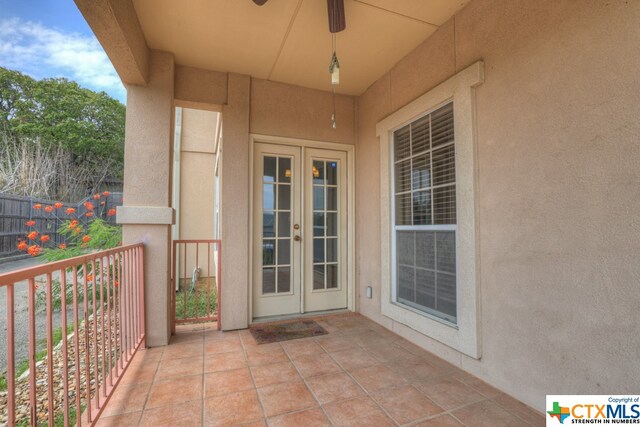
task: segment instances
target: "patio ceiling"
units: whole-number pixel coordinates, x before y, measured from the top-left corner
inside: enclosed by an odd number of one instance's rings
[[[177,64],[213,70],[246,74],[259,78],[324,90],[331,90],[328,68],[332,50],[331,36],[328,29],[327,4],[325,0],[270,0],[263,6],[256,6],[252,0],[192,0],[188,2],[171,0],[132,0],[145,39],[150,48],[173,52]],[[403,57],[433,33],[470,0],[345,0],[347,29],[337,35],[337,51],[341,66],[341,79],[338,92],[350,95],[359,95]]]

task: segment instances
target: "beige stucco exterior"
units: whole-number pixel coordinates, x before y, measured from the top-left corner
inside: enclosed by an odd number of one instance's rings
[[[174,65],[172,54],[149,51],[147,86],[128,85],[125,190],[125,206],[169,207],[170,187],[172,111],[175,103],[222,112],[220,236],[222,240],[223,329],[245,328],[250,323],[250,134],[257,134],[355,145],[355,278],[357,311],[541,411],[545,394],[625,394],[640,390],[638,287],[640,280],[640,224],[637,219],[640,208],[640,110],[635,94],[640,93],[640,25],[640,3],[633,1],[473,0],[359,96],[337,96],[338,129],[331,129],[331,93],[237,74]],[[479,60],[484,62],[484,81],[475,91],[475,137],[477,264],[480,358],[470,357],[381,314],[381,284],[382,242],[380,142],[376,134],[377,123]],[[151,345],[166,344],[169,334],[168,287],[169,224],[125,224],[125,243],[143,241],[146,245],[147,342]],[[373,298],[365,298],[367,286],[373,287]],[[84,12],[91,25],[94,11]],[[107,51],[109,40],[100,38]]]

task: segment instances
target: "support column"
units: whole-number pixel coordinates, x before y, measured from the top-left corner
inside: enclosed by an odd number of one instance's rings
[[[174,82],[174,61],[172,53],[151,50],[149,58],[149,80],[146,86],[128,85],[125,138],[124,206],[118,209],[118,222],[123,224],[123,244],[141,242],[145,244],[145,308],[146,342],[149,347],[167,345],[169,341],[171,316],[169,276],[171,263],[170,233],[173,216],[170,197]]]
[[[220,208],[220,230],[222,242],[221,282],[222,305],[221,315],[223,330],[247,328],[248,322],[249,286],[248,275],[250,271],[249,260],[250,241],[249,230],[249,199],[250,195],[249,178],[250,171],[249,154],[249,119],[250,97],[250,76],[229,73],[228,79],[228,102],[223,108],[222,120],[223,132],[221,155]]]

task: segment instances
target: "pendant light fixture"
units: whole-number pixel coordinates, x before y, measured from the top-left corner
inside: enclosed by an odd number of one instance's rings
[[[332,128],[337,129],[336,110],[336,87],[339,83],[340,79],[340,64],[337,56],[336,41],[336,33],[342,31],[346,28],[346,24],[344,6],[344,0],[327,0],[328,9],[329,27],[332,37],[332,54],[329,68],[329,72],[331,77],[333,112],[331,118]]]

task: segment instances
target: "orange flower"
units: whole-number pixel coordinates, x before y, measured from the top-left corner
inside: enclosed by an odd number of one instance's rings
[[[38,288],[38,285],[36,284],[34,284],[33,288],[35,292]]]
[[[29,247],[27,251],[28,251],[29,255],[34,256],[35,258],[35,256],[39,255],[42,249],[40,246],[36,245],[33,245]],[[37,287],[36,288],[37,290]]]
[[[59,245],[58,248],[63,250],[66,249],[67,245],[64,243],[63,243]]]
[[[91,239],[91,237],[87,235],[86,235],[82,237],[82,242],[84,243],[88,243]]]
[[[21,251],[23,251],[27,249],[28,247],[27,242],[23,240],[22,240],[18,242],[17,249]]]
[[[118,287],[119,286],[119,282],[118,280],[114,280],[114,283],[113,283],[115,287]]]
[[[76,212],[76,209],[71,207],[70,207],[66,209],[66,213],[69,215],[70,215]]]
[[[83,204],[88,211],[92,211],[94,208],[94,206],[91,202],[87,201],[83,203]]]
[[[110,195],[110,192],[109,191],[105,191],[101,194],[106,197]]]
[[[28,222],[27,220],[25,224],[29,227],[31,227],[35,225],[35,221],[33,220],[29,220]]]
[[[42,208],[42,204],[34,204],[33,207],[33,209],[37,209],[38,210]]]
[[[49,213],[53,212],[54,209],[53,206],[48,206],[50,205],[46,206],[45,205],[44,211],[45,209],[45,212]]]
[[[113,216],[117,215],[116,214],[116,209],[114,208],[112,208],[108,210],[107,215],[108,217]]]
[[[88,274],[87,277],[87,281],[92,282],[93,280],[93,276],[92,274]]]
[[[93,197],[94,200],[98,200],[101,196],[100,194],[95,194]]]
[[[78,227],[73,230],[73,235],[76,236],[82,232],[82,227]]]
[[[49,239],[50,241],[50,236],[48,235],[42,235],[41,234],[40,239],[43,242],[41,243],[46,243]]]
[[[68,228],[70,229],[74,229],[77,225],[78,227],[78,220],[74,220],[70,221]]]
[[[87,217],[91,217],[95,214],[91,211],[88,212],[84,215]]]
[[[35,240],[38,235],[38,232],[36,231],[31,231],[27,236],[29,240]]]
[[[54,203],[54,208],[58,209],[62,207],[63,207],[63,203],[59,202],[55,202],[57,203]]]

